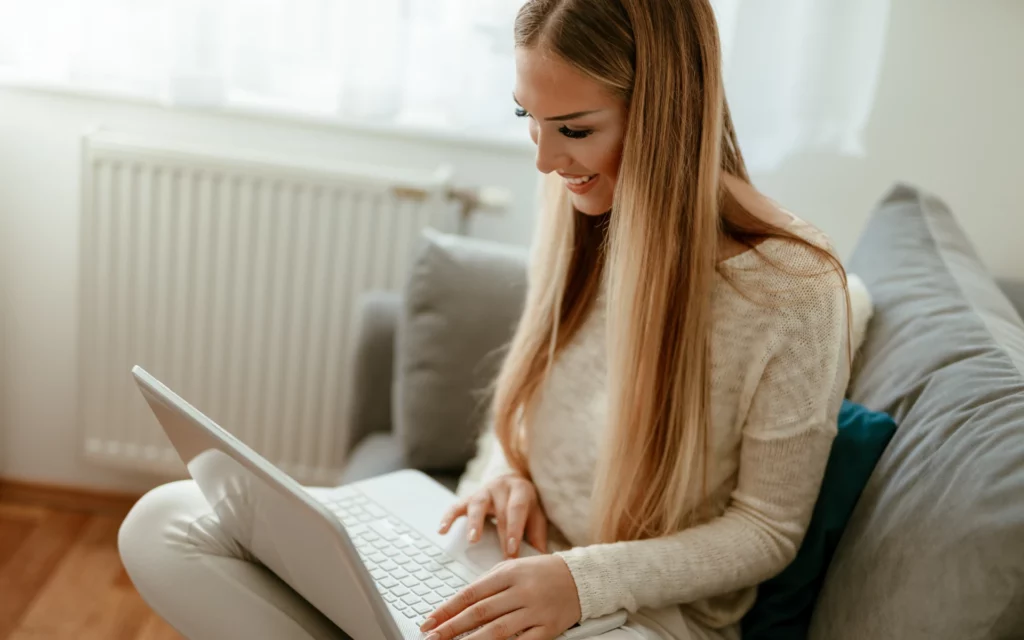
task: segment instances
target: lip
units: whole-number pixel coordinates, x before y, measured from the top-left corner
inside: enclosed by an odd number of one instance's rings
[[[574,185],[567,182],[564,182],[565,187],[574,194],[580,195],[584,195],[594,188],[595,184],[599,182],[601,178],[601,174],[597,174],[590,181],[582,185]],[[569,178],[582,177],[584,176],[570,176],[566,174],[558,174],[564,178],[569,177]]]

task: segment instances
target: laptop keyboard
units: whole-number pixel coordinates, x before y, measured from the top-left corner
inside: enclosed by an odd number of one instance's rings
[[[450,569],[464,574],[468,572],[434,544],[360,492],[350,489],[337,499],[322,504],[341,520],[382,596],[395,609],[418,624],[430,613],[468,583]]]

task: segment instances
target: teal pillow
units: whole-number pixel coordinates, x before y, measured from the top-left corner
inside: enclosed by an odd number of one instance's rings
[[[755,604],[742,621],[742,639],[747,640],[802,640],[807,637],[813,609],[830,561],[849,518],[876,464],[896,430],[896,423],[887,415],[844,400],[838,419],[838,433],[833,444],[821,488],[805,538],[794,560],[783,572],[759,586]]]

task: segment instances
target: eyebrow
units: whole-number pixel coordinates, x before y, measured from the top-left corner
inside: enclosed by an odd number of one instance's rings
[[[572,120],[602,111],[604,109],[597,109],[595,110],[581,111],[552,117],[544,118],[545,121],[558,122]],[[512,95],[513,99],[519,107],[523,107],[514,94]]]

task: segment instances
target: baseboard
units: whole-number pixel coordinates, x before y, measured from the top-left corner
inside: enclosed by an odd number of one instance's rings
[[[0,479],[0,503],[9,503],[44,507],[68,511],[79,511],[97,514],[114,515],[125,515],[131,507],[139,498],[139,494],[97,491],[57,485]]]

